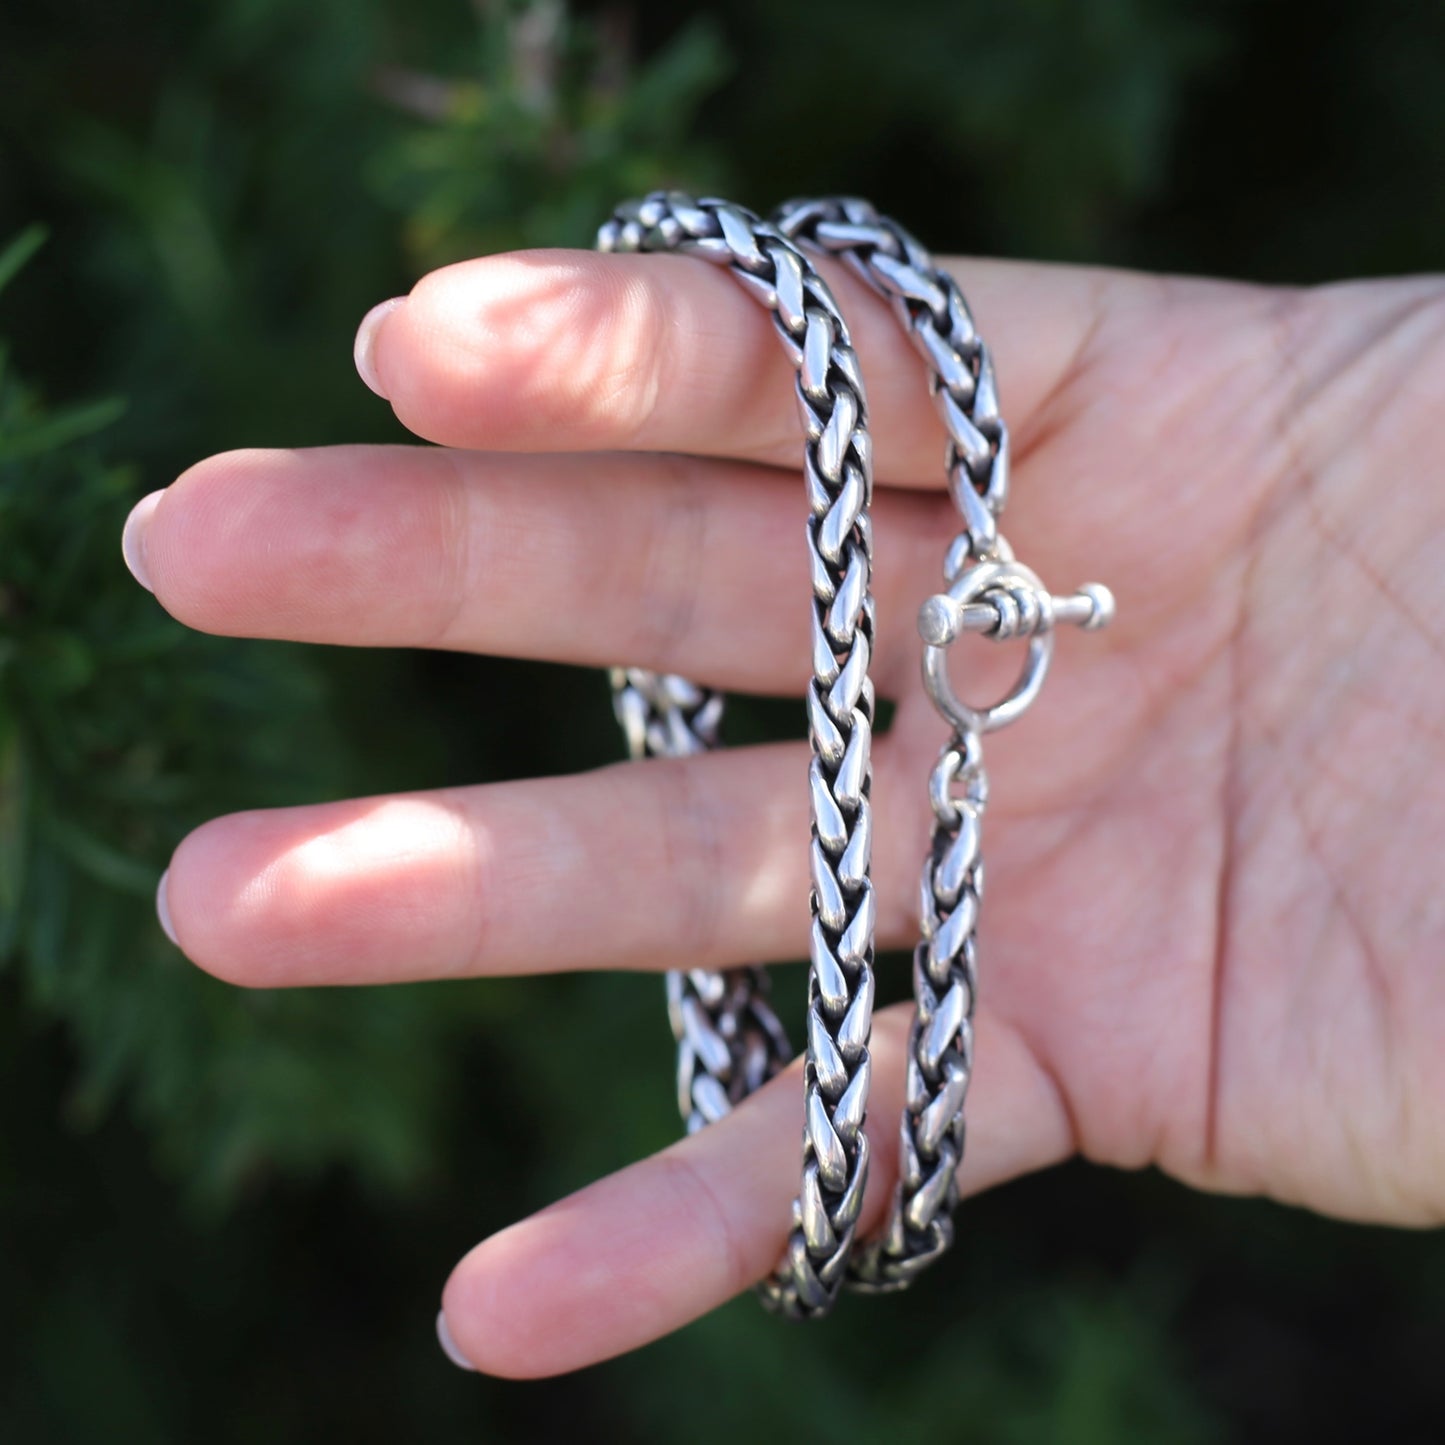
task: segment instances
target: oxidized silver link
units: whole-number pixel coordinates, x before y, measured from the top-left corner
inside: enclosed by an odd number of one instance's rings
[[[677,1047],[677,1089],[679,1110],[690,1134],[718,1118],[788,1064],[793,1056],[784,1028],[771,1007],[769,975],[756,965],[723,970],[670,970],[666,976],[668,1012]],[[638,669],[613,668],[610,675],[615,713],[624,731],[632,758],[686,756],[717,747],[724,700],[721,693],[700,687],[685,678]]]
[[[981,827],[988,791],[980,736],[1020,716],[1037,696],[1051,659],[1054,625],[1067,620],[1093,629],[1108,623],[1114,603],[1106,588],[1093,583],[1070,598],[1052,598],[1033,572],[1016,562],[996,523],[1008,493],[1008,433],[999,413],[992,363],[958,285],[907,232],[860,199],[791,201],[774,214],[779,230],[800,243],[836,255],[886,300],[928,364],[930,387],[949,438],[944,463],[964,529],[947,550],[944,568],[949,590],[926,601],[919,615],[925,688],[954,731],[928,781],[935,826],[921,881],[921,938],[912,963],[915,1009],[909,1039],[898,1179],[883,1233],[861,1245],[850,1263],[849,1285],[867,1292],[902,1288],[950,1247],[965,1138],[964,1102],[973,1068],[973,1020],[977,988],[977,926],[983,891]],[[998,639],[1027,638],[1028,655],[1014,692],[993,707],[975,708],[959,700],[946,673],[946,648],[965,630]]]
[[[965,1140],[964,1103],[973,1068],[973,1018],[977,987],[977,926],[983,891],[981,827],[988,791],[977,733],[959,733],[942,752],[928,783],[936,823],[921,879],[921,938],[913,954],[914,1013],[908,1039],[904,1106],[900,1121],[898,1178],[884,1232],[862,1244],[851,1262],[849,1286],[865,1293],[901,1289],[949,1248],[953,1239],[952,1214],[958,1199],[957,1171],[963,1157]]]
[[[752,213],[725,201],[660,192],[619,207],[598,234],[599,250],[694,254],[723,265],[766,307],[797,372],[797,394],[804,431],[803,472],[809,511],[807,533],[812,582],[813,675],[807,691],[811,763],[813,918],[808,998],[802,1186],[784,1259],[758,1290],[768,1307],[798,1318],[821,1314],[831,1307],[844,1280],[866,1183],[869,1150],[863,1127],[869,1083],[875,905],[869,873],[871,846],[871,746],[874,694],[868,671],[875,631],[871,579],[871,456],[864,391],[846,324],[824,281],[790,239]],[[668,976],[670,1013],[679,1048],[679,1103],[691,1129],[717,1117],[778,1067],[787,1045],[767,1003],[763,971],[745,968],[721,974],[683,969]],[[614,673],[615,702],[634,755],[676,756],[714,745],[721,699],[678,679],[627,669]]]
[[[991,356],[979,336],[961,289],[951,275],[937,267],[930,253],[904,229],[858,198],[790,200],[773,214],[780,231],[808,246],[836,256],[885,299],[928,366],[931,391],[948,438],[945,460],[949,489],[964,521],[965,557],[950,551],[948,573],[951,580],[967,557],[991,557],[998,541],[997,518],[1007,500],[1009,481],[1009,437],[1000,413]]]

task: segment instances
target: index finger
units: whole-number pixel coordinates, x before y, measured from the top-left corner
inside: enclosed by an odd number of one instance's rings
[[[451,446],[513,451],[636,450],[677,451],[791,465],[799,456],[799,426],[790,365],[762,308],[724,270],[698,258],[540,250],[460,262],[425,276],[406,297],[373,309],[357,336],[358,367],[406,426],[425,439]],[[1063,380],[1106,307],[1142,283],[1126,273],[1006,262],[945,262],[961,281],[1003,381],[1003,407],[1015,433]],[[867,384],[879,476],[896,482],[943,485],[942,431],[933,411],[923,363],[883,302],[845,268],[826,257],[818,263],[849,321]]]

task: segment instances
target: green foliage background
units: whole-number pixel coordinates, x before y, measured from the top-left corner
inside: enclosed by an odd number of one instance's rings
[[[909,1298],[848,1306],[824,1329],[787,1330],[742,1300],[649,1350],[560,1381],[513,1385],[466,1378],[444,1364],[431,1337],[438,1288],[455,1257],[480,1236],[674,1135],[657,980],[591,977],[279,994],[232,991],[185,965],[154,925],[154,880],[185,829],[232,808],[579,768],[618,754],[600,678],[473,658],[299,648],[195,637],[168,620],[123,572],[117,538],[129,504],[201,456],[227,447],[395,438],[398,428],[352,373],[349,346],[359,314],[439,261],[512,246],[586,243],[611,199],[665,181],[732,193],[762,209],[785,194],[840,188],[870,194],[942,248],[1302,280],[1439,266],[1445,207],[1445,10],[1429,5],[1176,0],[837,0],[825,9],[734,0],[688,15],[655,0],[622,7],[451,0],[10,1],[0,16],[0,1183],[0,1440],[40,1442],[811,1439],[820,1405],[847,1437],[963,1442],[1428,1441],[1445,1433],[1445,1241],[1331,1224],[1259,1203],[1198,1198],[1163,1181],[1069,1166],[969,1204],[955,1256]],[[594,1041],[598,1017],[618,1032],[581,1128],[549,1056]],[[740,726],[762,730],[792,716],[758,710]],[[560,719],[583,717],[581,750]]]

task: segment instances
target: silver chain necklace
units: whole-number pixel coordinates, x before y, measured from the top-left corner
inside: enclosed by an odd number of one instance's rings
[[[766,1307],[797,1319],[826,1314],[844,1284],[863,1292],[900,1289],[950,1247],[965,1133],[964,1101],[972,1071],[978,916],[983,884],[981,822],[988,795],[980,738],[1024,713],[1043,685],[1058,622],[1101,628],[1113,614],[1113,597],[1096,583],[1057,599],[1013,555],[996,524],[1008,491],[1008,435],[999,411],[991,361],[958,285],[906,231],[859,199],[790,201],[768,222],[729,202],[660,192],[620,206],[598,234],[599,250],[689,253],[725,266],[767,308],[798,376],[812,589],[813,676],[806,695],[811,747],[812,875],[802,1182],[783,1259],[757,1290]],[[948,436],[945,469],[963,526],[944,556],[946,591],[927,600],[919,615],[925,689],[952,731],[927,782],[935,826],[922,877],[921,936],[913,960],[914,1015],[909,1038],[898,1179],[883,1232],[854,1247],[870,1156],[864,1125],[870,1076],[875,904],[870,877],[873,600],[871,596],[871,449],[863,384],[845,320],[805,251],[836,255],[886,300],[928,365],[930,388]],[[786,1065],[793,1053],[770,1003],[766,970],[754,965],[720,971],[675,969],[666,976],[669,1014],[677,1046],[678,1103],[690,1133],[715,1120]],[[615,707],[633,757],[688,755],[717,746],[723,696],[677,676],[619,667],[611,672]],[[1029,642],[1023,669],[1011,694],[990,708],[973,708],[958,697],[946,671],[947,648],[964,632]]]

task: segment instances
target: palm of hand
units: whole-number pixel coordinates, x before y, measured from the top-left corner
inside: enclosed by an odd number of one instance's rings
[[[1432,377],[1444,365],[1438,287],[1423,280],[1298,294],[1027,267],[958,266],[995,355],[1014,440],[1014,489],[1004,530],[1056,593],[1097,577],[1118,593],[1120,616],[1109,633],[1061,639],[1043,701],[1019,726],[990,737],[978,1064],[964,1182],[975,1188],[1072,1153],[1127,1166],[1151,1163],[1208,1188],[1261,1192],[1349,1216],[1421,1223],[1441,1217],[1445,1188],[1429,1115],[1445,989],[1433,965],[1445,927],[1429,878],[1445,788],[1423,765],[1445,695],[1430,611],[1442,587],[1427,545],[1445,522],[1445,494],[1428,490]],[[451,446],[584,452],[578,457],[358,449],[215,457],[139,508],[128,551],[181,620],[213,630],[338,642],[441,645],[682,671],[718,685],[790,692],[806,673],[796,433],[784,360],[728,279],[691,261],[542,255],[437,272],[371,331],[367,369],[413,431]],[[238,982],[274,984],[586,966],[718,965],[802,953],[807,920],[801,744],[555,781],[220,819],[181,845],[164,892],[183,947],[204,966]],[[478,1246],[447,1286],[447,1317],[470,1358],[503,1373],[547,1373],[644,1342],[730,1294],[773,1263],[795,1178],[797,1083],[783,1080],[715,1127]],[[918,684],[914,619],[956,526],[941,490],[940,443],[919,366],[881,308],[844,278],[837,284],[868,378],[878,452],[878,687],[899,706],[874,755],[880,946],[911,944],[917,868],[930,825],[923,785],[943,730]],[[879,1015],[874,1182],[889,1178],[902,1020]],[[977,644],[967,695],[982,700],[1009,665]],[[534,605],[544,576],[558,605]]]
[[[1445,523],[1445,503],[1421,473],[1439,427],[1426,402],[1442,360],[1437,288],[1407,284],[1295,295],[1173,287],[1159,305],[1104,316],[1063,384],[1030,420],[1023,438],[1018,536],[1038,536],[1052,575],[1074,558],[1116,582],[1124,606],[1106,663],[1072,648],[1026,736],[1002,759],[992,835],[986,998],[1021,1035],[1057,1090],[1065,1146],[1117,1165],[1156,1163],[1185,1180],[1228,1191],[1259,1192],[1350,1217],[1427,1223],[1445,1214],[1445,1184],[1428,1101],[1438,1095],[1437,1032],[1445,1010],[1431,878],[1445,795],[1427,762],[1445,687],[1429,613],[1443,586],[1429,543]]]

